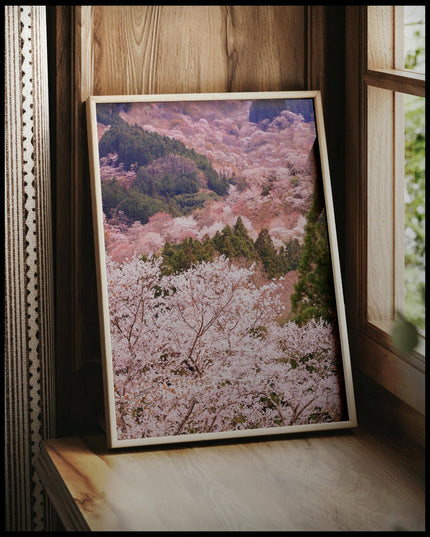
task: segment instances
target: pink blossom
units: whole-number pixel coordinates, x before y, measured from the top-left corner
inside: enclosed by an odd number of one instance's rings
[[[286,308],[280,297],[282,281],[273,281],[257,287],[253,282],[254,268],[239,268],[222,256],[212,262],[201,263],[182,273],[163,277],[160,273],[161,258],[144,262],[135,257],[121,264],[109,261],[107,265],[118,434],[120,438],[134,438],[191,433],[280,426],[328,419],[337,421],[341,417],[342,405],[337,342],[331,326],[314,320],[301,328],[293,322],[281,326],[276,320]]]

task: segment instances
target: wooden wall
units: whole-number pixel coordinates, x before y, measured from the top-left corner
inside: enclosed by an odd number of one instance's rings
[[[330,122],[326,122],[328,144],[338,151],[343,139],[342,123],[343,111],[341,97],[342,64],[335,65],[342,47],[333,46],[334,35],[343,42],[342,25],[334,32],[327,32],[327,26],[343,20],[342,7],[305,6],[48,6],[52,132],[53,186],[55,201],[57,403],[57,436],[90,433],[97,427],[97,415],[103,407],[93,236],[84,101],[90,95],[185,93],[320,89]],[[332,180],[336,207],[342,207],[342,160],[334,158],[332,168]],[[327,67],[327,50],[331,51],[333,62]]]
[[[107,94],[212,92],[266,90],[274,90],[286,87],[303,87],[305,83],[305,7],[263,6],[163,6],[92,6],[81,8],[83,76],[87,85],[81,89],[97,95]]]

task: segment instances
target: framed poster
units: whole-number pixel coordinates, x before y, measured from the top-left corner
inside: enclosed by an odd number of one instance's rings
[[[356,415],[321,100],[319,91],[291,92],[117,96],[89,97],[87,109],[104,378],[107,439],[110,448],[356,427]]]

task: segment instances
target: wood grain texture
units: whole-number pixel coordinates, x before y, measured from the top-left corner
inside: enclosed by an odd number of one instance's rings
[[[367,189],[367,183],[359,178],[365,176],[367,165],[367,148],[363,138],[367,120],[363,105],[366,98],[366,88],[362,78],[362,74],[365,68],[363,64],[363,50],[366,40],[366,20],[362,8],[358,6],[347,6],[345,13],[345,58],[346,74],[345,108],[346,112],[345,137],[347,141],[345,149],[345,194],[346,212],[349,216],[345,221],[345,235],[348,246],[345,252],[346,275],[345,282],[346,307],[351,337],[355,335],[363,326],[367,319]],[[360,356],[352,345],[352,360],[358,362]]]
[[[367,106],[369,111],[368,118],[368,168],[367,172],[368,220],[367,226],[368,238],[368,320],[375,320],[394,319],[395,313],[394,297],[395,291],[395,277],[393,264],[394,256],[394,208],[395,204],[393,182],[394,160],[393,118],[394,110],[394,102],[391,93],[377,88],[369,87]]]
[[[411,72],[388,69],[380,71],[367,71],[364,76],[364,79],[368,85],[373,85],[385,89],[416,95],[420,97],[425,97],[426,95],[425,75],[417,74]]]
[[[229,91],[263,91],[293,89],[305,89],[305,8],[300,6],[91,6],[91,15],[86,16],[87,21],[91,19],[91,29],[83,37],[83,48],[91,53],[91,59],[83,67],[93,82],[87,86],[96,95],[222,92]],[[83,100],[89,95],[82,94]]]
[[[307,80],[308,88],[320,90],[323,103],[326,105],[328,98],[327,91],[328,81],[326,75],[327,71],[326,56],[327,41],[328,37],[326,34],[327,31],[326,6],[309,6],[307,12],[307,37],[308,41],[307,46]]]
[[[72,186],[70,175],[72,154],[70,150],[71,136],[71,95],[70,86],[60,81],[69,81],[71,56],[71,26],[68,6],[60,6],[55,10],[48,5],[48,50],[50,65],[51,110],[59,113],[51,113],[51,128],[52,136],[51,149],[52,161],[54,209],[55,273],[55,314],[57,358],[60,354],[62,359],[56,361],[56,382],[61,388],[57,390],[56,402],[57,416],[57,434],[61,435],[69,397],[65,397],[65,379],[70,375],[73,367],[74,345],[73,346],[74,316],[70,313],[73,301],[71,252],[72,252],[71,216],[72,206],[71,202]],[[56,77],[51,76],[55,71]]]
[[[395,25],[394,20],[395,6],[368,6],[367,11],[368,31],[368,44],[367,42],[368,52],[367,65],[368,69],[386,69],[394,68],[394,33]]]
[[[87,525],[91,530],[140,531],[358,531],[423,530],[425,509],[424,494],[424,475],[408,467],[407,458],[389,445],[363,433],[220,445],[203,445],[180,449],[108,452],[103,436],[52,440],[45,442],[42,457],[47,468],[51,465],[51,471],[45,474],[49,490],[63,490],[63,505],[57,507],[69,529],[82,529]],[[73,511],[70,496],[78,510]],[[79,511],[81,519],[73,521]]]
[[[360,353],[360,371],[367,375],[405,402],[412,408],[421,414],[423,426],[425,421],[425,371],[415,367],[394,353],[391,349],[388,336],[370,322],[364,333],[359,333],[353,340],[354,351]],[[421,442],[425,443],[423,435]]]

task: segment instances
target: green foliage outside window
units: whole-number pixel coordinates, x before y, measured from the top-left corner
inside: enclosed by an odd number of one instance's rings
[[[405,317],[423,331],[425,327],[425,303],[424,299],[425,285],[425,99],[405,94],[405,298],[404,311]]]
[[[425,98],[409,95],[404,95],[405,123],[405,292],[404,315],[406,319],[421,330],[425,330],[425,176]],[[405,69],[422,73],[425,72],[425,6],[405,6]]]
[[[417,328],[425,332],[425,98],[404,94],[405,128],[405,275],[404,281],[405,289],[403,312],[397,312],[397,319],[392,331],[392,344],[403,353],[412,352],[418,343]],[[421,73],[425,73],[425,6],[404,6],[405,11],[404,42],[405,46],[404,65],[405,69]]]

